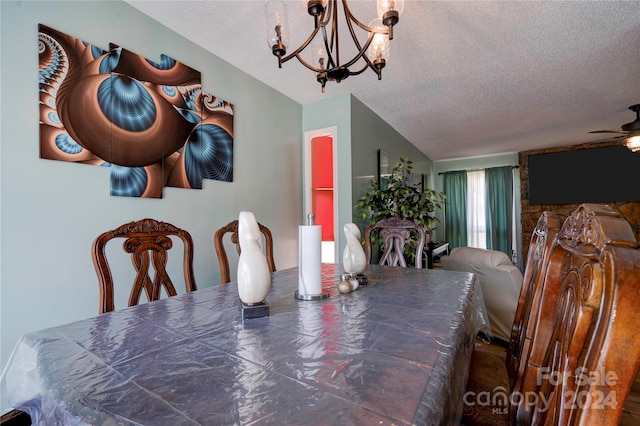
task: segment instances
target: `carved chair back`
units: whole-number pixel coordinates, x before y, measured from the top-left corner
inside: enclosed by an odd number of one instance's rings
[[[527,258],[523,283],[520,293],[518,303],[506,356],[506,362],[511,386],[512,388],[520,375],[521,378],[524,365],[520,363],[521,358],[528,356],[535,329],[537,311],[542,293],[543,272],[547,268],[550,255],[550,251],[552,243],[561,226],[561,218],[556,213],[545,211],[539,219],[532,235]]]
[[[230,240],[235,245],[238,256],[240,255],[241,249],[238,234],[238,220],[234,220],[217,230],[214,236],[214,246],[218,258],[220,269],[220,275],[221,285],[231,281],[228,257],[224,245],[224,236],[231,233]],[[268,227],[258,223],[259,228],[264,238],[264,247],[267,263],[271,272],[275,272],[276,268],[273,255],[273,241],[272,234]]]
[[[527,321],[514,325],[514,332],[520,331],[519,343],[524,337],[526,350],[510,347],[511,365],[517,373],[511,393],[532,397],[517,405],[512,405],[510,415],[512,424],[541,425],[568,425],[579,424],[618,425],[626,398],[640,366],[640,337],[637,332],[640,314],[637,304],[640,299],[640,247],[628,222],[617,212],[605,205],[583,204],[568,217],[549,246],[547,241],[537,240],[543,253],[548,250],[548,258],[543,254],[527,263],[534,269],[533,275],[526,273],[529,285],[523,295],[533,294]],[[556,218],[547,215],[539,228],[547,230],[546,239],[554,231]],[[522,316],[527,316],[523,307]]]
[[[94,240],[92,247],[92,257],[100,288],[100,300],[99,313],[114,311],[114,283],[109,263],[106,254],[106,244],[114,239],[124,239],[123,246],[124,251],[131,254],[131,260],[136,272],[135,279],[130,294],[128,306],[138,305],[143,289],[149,302],[160,299],[163,287],[168,296],[175,296],[177,293],[166,269],[168,256],[168,252],[173,246],[172,236],[180,238],[183,244],[183,262],[184,280],[187,293],[197,289],[193,270],[193,242],[189,233],[168,223],[158,221],[150,218],[128,223],[117,228],[103,233]],[[153,279],[149,276],[152,268],[154,272]]]
[[[423,227],[410,220],[396,217],[385,219],[367,227],[365,231],[365,252],[368,265],[372,260],[372,234],[377,233],[382,241],[383,252],[378,263],[380,265],[398,266],[407,267],[407,263],[403,251],[404,248],[412,238],[416,238],[415,265],[416,268],[422,268],[422,258],[426,240],[426,233]]]

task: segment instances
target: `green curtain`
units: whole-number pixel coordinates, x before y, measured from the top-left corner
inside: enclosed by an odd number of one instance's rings
[[[490,249],[504,252],[511,257],[513,230],[512,232],[513,210],[513,181],[512,166],[506,167],[489,168],[485,170],[486,212],[487,248]]]
[[[445,172],[443,177],[444,191],[447,197],[445,208],[445,237],[450,249],[467,245],[467,171],[454,171],[452,172]]]

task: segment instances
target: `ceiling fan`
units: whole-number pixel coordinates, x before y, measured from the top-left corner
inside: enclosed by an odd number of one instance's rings
[[[636,113],[636,119],[632,122],[625,124],[621,126],[622,131],[616,130],[604,130],[592,131],[588,133],[616,133],[625,135],[624,142],[627,148],[634,152],[640,151],[640,103],[629,107],[628,109]]]

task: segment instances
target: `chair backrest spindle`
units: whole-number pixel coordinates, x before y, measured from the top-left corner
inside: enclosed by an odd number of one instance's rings
[[[378,264],[383,265],[408,267],[403,251],[404,247],[408,245],[409,241],[414,238],[416,239],[415,262],[415,268],[422,268],[422,262],[423,252],[426,242],[426,232],[423,227],[410,220],[397,217],[390,218],[381,220],[374,224],[367,227],[365,231],[365,252],[368,265],[372,260],[372,234],[377,232],[382,242],[383,252]]]

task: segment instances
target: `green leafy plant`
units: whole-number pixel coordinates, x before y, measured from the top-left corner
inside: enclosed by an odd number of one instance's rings
[[[423,227],[429,234],[439,221],[433,212],[442,208],[442,204],[446,201],[446,195],[429,188],[422,188],[422,182],[415,183],[413,178],[414,170],[412,161],[405,157],[401,159],[394,167],[390,175],[381,186],[377,179],[371,179],[371,188],[357,202],[355,207],[359,216],[371,224],[374,224],[380,220],[392,217],[398,217],[410,220]],[[372,238],[373,244],[380,244],[381,240]],[[410,245],[415,252],[415,241],[409,241]],[[410,250],[408,256],[413,257]]]

